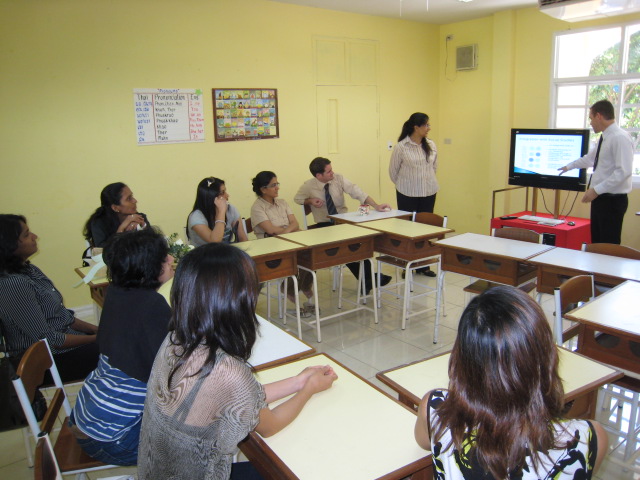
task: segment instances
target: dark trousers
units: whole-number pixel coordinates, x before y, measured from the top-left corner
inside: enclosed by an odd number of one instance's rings
[[[604,193],[591,202],[591,243],[604,243],[621,244],[621,234],[624,215],[628,207],[628,198],[627,194],[610,194]]]
[[[232,464],[230,480],[263,480],[263,478],[258,472],[253,465],[249,462],[238,462]]]
[[[436,194],[425,197],[414,197],[406,196],[397,191],[396,194],[398,209],[411,212],[424,212],[433,213],[436,199]]]
[[[365,287],[366,291],[370,290],[372,286],[371,283],[371,263],[365,260],[364,263],[363,273],[365,280]],[[357,280],[359,277],[359,262],[351,262],[346,264],[346,266]],[[321,222],[314,225],[313,228],[321,228],[328,227],[334,225],[330,222]]]

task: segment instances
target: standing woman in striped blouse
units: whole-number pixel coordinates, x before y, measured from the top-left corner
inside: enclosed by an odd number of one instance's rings
[[[63,381],[81,380],[97,366],[98,350],[96,343],[96,326],[76,318],[73,311],[65,308],[62,297],[49,278],[37,267],[28,261],[38,250],[37,235],[29,230],[26,218],[20,215],[0,214],[0,321],[7,345],[9,355],[18,362],[23,353],[34,343],[41,339],[46,338],[51,348],[58,370]]]
[[[413,212],[426,212],[433,213],[436,197],[439,186],[436,178],[437,160],[437,151],[435,143],[426,137],[430,130],[429,117],[423,113],[413,113],[404,124],[397,143],[392,152],[389,168],[389,175],[396,188],[398,209]]]

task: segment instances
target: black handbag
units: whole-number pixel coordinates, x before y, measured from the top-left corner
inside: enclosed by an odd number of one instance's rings
[[[28,425],[27,421],[12,381],[15,376],[15,366],[19,363],[20,357],[9,357],[7,354],[6,344],[2,332],[0,323],[0,432],[21,428]],[[37,420],[41,421],[45,414],[47,409],[46,399],[40,391],[41,390],[37,390],[31,405]]]

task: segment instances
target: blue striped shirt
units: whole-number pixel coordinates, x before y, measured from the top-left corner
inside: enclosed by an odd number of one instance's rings
[[[76,425],[83,433],[96,440],[109,442],[117,440],[122,437],[125,433],[141,421],[147,389],[147,384],[131,377],[111,365],[107,356],[101,354],[97,368],[88,377],[78,395],[73,414]]]

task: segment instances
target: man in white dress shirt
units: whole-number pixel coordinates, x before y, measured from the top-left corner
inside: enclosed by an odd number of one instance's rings
[[[322,157],[314,158],[309,166],[310,171],[314,178],[308,180],[300,187],[293,200],[298,204],[310,206],[318,227],[326,227],[334,224],[327,215],[347,212],[349,208],[345,205],[344,192],[362,203],[370,205],[378,211],[384,211],[392,209],[388,203],[378,204],[355,184],[346,179],[341,175],[333,172],[330,160]],[[371,288],[370,271],[370,262],[365,262],[365,282],[367,294]],[[353,262],[346,265],[357,279],[359,268],[358,262]],[[384,287],[392,278],[387,275],[381,275],[381,283]]]
[[[574,161],[559,169],[563,173],[575,168],[582,168],[593,167],[593,173],[589,182],[589,186],[582,199],[583,203],[591,203],[591,242],[620,244],[623,219],[628,206],[628,199],[627,194],[632,188],[632,167],[634,155],[634,147],[630,136],[615,123],[614,107],[607,99],[596,102],[590,109],[589,116],[593,132],[602,134],[597,148],[581,158]]]

